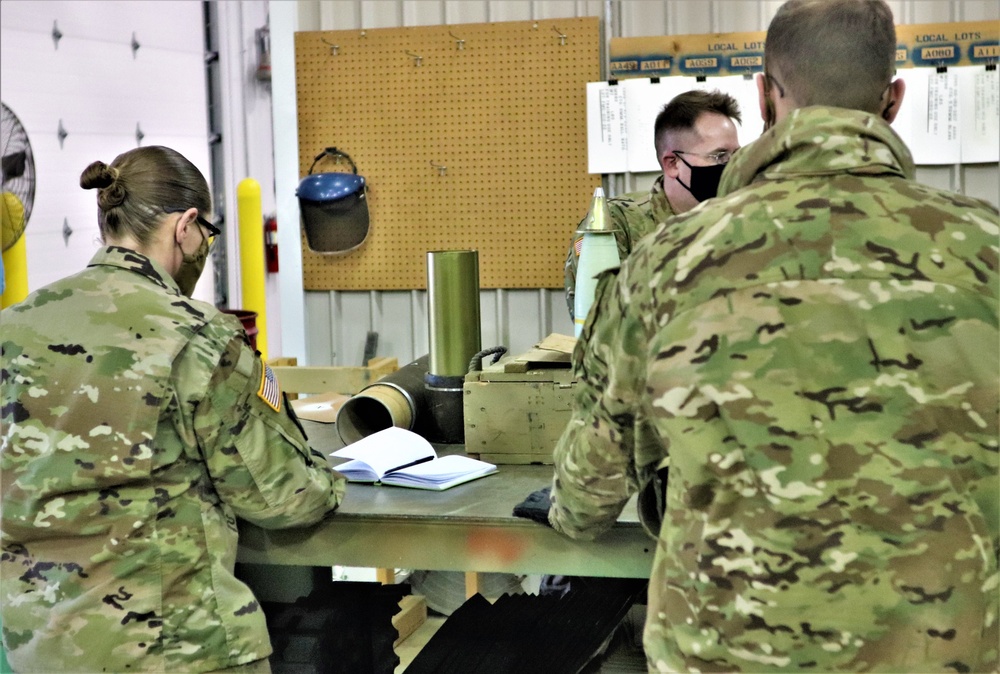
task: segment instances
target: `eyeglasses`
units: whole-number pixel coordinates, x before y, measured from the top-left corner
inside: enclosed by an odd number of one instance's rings
[[[222,230],[199,214],[200,215],[196,215],[196,222],[206,229],[209,233],[210,245],[215,238],[220,236],[223,234]],[[172,209],[166,209],[165,212],[169,214],[176,213],[182,213],[188,210],[187,208],[176,208]]]
[[[674,150],[673,153],[677,155],[688,155],[701,157],[713,162],[715,164],[720,165],[728,163],[734,152],[726,150],[723,150],[711,153],[699,153]]]
[[[210,240],[222,235],[222,230],[199,215],[196,217],[196,221],[208,231]]]

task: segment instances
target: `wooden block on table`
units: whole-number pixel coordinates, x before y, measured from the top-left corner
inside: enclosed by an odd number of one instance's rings
[[[420,595],[407,595],[402,598],[399,604],[401,609],[399,613],[392,617],[392,623],[399,635],[392,645],[397,646],[420,627],[427,620],[427,607],[425,598]]]
[[[504,373],[526,373],[533,370],[550,368],[555,369],[568,369],[572,367],[571,355],[553,351],[534,350],[515,359],[508,361],[504,364]]]
[[[465,595],[467,599],[472,597],[477,594],[481,594],[482,588],[482,577],[480,573],[470,571],[465,573]]]
[[[571,336],[552,333],[542,340],[536,347],[537,348],[563,352],[563,353],[572,354],[575,348],[576,342],[576,338]]]
[[[361,367],[315,366],[274,366],[272,370],[284,391],[298,393],[336,393],[352,395],[385,376],[399,369],[397,358],[374,358],[369,361],[367,366]]]
[[[334,423],[340,408],[351,398],[348,394],[326,393],[311,396],[307,398],[293,401],[292,406],[298,417],[305,420],[321,423]],[[289,394],[290,400],[293,394]]]
[[[272,369],[276,367],[292,367],[297,365],[297,357],[275,357],[267,360],[266,362]],[[290,401],[294,401],[298,399],[298,394],[295,392],[284,391]]]

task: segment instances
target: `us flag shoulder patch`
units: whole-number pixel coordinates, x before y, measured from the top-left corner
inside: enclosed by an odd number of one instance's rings
[[[582,249],[583,238],[582,236],[575,240],[573,247],[575,252],[576,257],[579,257]]]
[[[281,403],[281,396],[279,384],[271,369],[266,363],[262,363],[263,367],[261,380],[257,395],[275,411],[280,411]]]

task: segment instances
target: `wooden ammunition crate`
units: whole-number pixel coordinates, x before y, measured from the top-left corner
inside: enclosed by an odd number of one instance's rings
[[[532,358],[530,352],[524,356],[504,359],[479,371],[466,374],[464,388],[465,451],[487,461],[498,464],[525,464],[529,463],[552,464],[552,452],[571,416],[574,383],[568,353],[540,361]]]

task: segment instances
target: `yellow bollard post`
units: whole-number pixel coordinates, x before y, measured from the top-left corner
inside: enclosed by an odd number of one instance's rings
[[[242,309],[257,312],[257,348],[263,359],[267,359],[267,329],[266,313],[264,236],[260,186],[258,182],[251,178],[245,178],[239,184],[237,190],[242,298]]]
[[[23,232],[11,247],[2,253],[5,282],[4,292],[0,298],[0,308],[6,308],[25,299],[28,294],[27,255],[26,254],[26,237]]]

